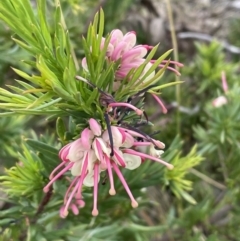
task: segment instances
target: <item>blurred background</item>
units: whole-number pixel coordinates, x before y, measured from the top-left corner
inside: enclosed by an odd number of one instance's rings
[[[132,225],[127,232],[116,229],[115,235],[112,235],[113,229],[101,229],[104,225],[98,225],[99,231],[82,240],[112,240],[191,241],[240,241],[240,79],[240,1],[214,0],[123,0],[119,1],[95,0],[61,0],[62,9],[75,52],[80,64],[84,54],[81,45],[81,36],[85,35],[89,24],[100,7],[104,8],[105,18],[105,34],[118,27],[124,32],[133,31],[137,33],[138,44],[156,45],[160,43],[158,55],[174,47],[174,40],[177,45],[171,57],[172,61],[177,57],[184,67],[180,69],[181,76],[177,77],[171,72],[166,72],[161,80],[161,84],[167,83],[177,80],[184,81],[178,86],[173,86],[162,90],[161,98],[169,111],[165,116],[151,98],[147,96],[147,111],[149,118],[155,125],[154,129],[161,132],[154,137],[163,141],[166,145],[164,159],[170,162],[175,162],[176,170],[181,170],[182,174],[178,176],[161,171],[164,178],[159,177],[159,184],[141,190],[143,197],[143,205],[129,216],[123,211],[121,215],[115,214],[121,226]],[[28,118],[21,116],[0,117],[0,172],[4,173],[4,167],[8,168],[19,161],[18,153],[21,149],[22,139],[26,137],[43,140],[57,148],[61,147],[53,133],[55,132],[55,122],[38,117]],[[14,79],[20,79],[10,67],[19,68],[29,74],[34,74],[29,65],[25,65],[24,61],[30,61],[32,57],[18,46],[10,38],[14,35],[5,24],[0,21],[0,86],[5,89],[10,84],[14,84]],[[51,27],[52,19],[51,11],[55,6],[54,0],[47,0],[48,18]],[[76,232],[75,238],[68,237],[60,240],[80,240],[77,235],[85,232],[76,228],[71,232]],[[8,210],[9,204],[3,199],[0,203],[1,210]],[[218,97],[225,97],[224,103],[216,102]],[[5,223],[2,227],[2,233],[10,225]],[[228,88],[223,88],[222,80],[226,80]],[[26,240],[14,238],[10,240]],[[115,207],[120,210],[125,207]],[[107,237],[107,232],[112,234]],[[0,196],[6,196],[2,192]],[[137,226],[134,222],[142,225]]]

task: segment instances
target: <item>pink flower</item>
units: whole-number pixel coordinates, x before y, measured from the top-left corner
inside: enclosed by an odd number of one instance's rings
[[[148,54],[148,50],[152,49],[152,46],[146,45],[136,45],[136,33],[133,31],[129,32],[124,35],[121,30],[116,29],[111,32],[110,42],[107,48],[106,56],[109,61],[115,62],[120,60],[119,67],[115,74],[116,80],[121,80],[125,78],[131,69],[137,69],[140,65],[144,63],[145,59],[144,57]],[[151,60],[146,66],[141,74],[140,79],[144,76],[146,72],[150,69],[155,60]],[[83,58],[82,65],[85,70],[88,70],[87,61],[86,63],[86,58]],[[175,61],[171,61],[168,63],[181,67],[184,65],[180,63]],[[166,68],[170,70],[179,75],[181,74],[177,70],[169,66]],[[144,81],[150,80],[155,74],[154,70]],[[163,60],[159,67],[163,68],[167,61],[165,60]],[[102,49],[104,45],[105,39],[106,38],[102,38],[101,47]]]
[[[226,97],[224,96],[220,96],[218,97],[212,101],[212,105],[217,108],[222,106],[223,105],[227,104],[227,102],[228,102]]]
[[[120,61],[119,67],[115,73],[115,81],[113,85],[113,90],[116,91],[119,87],[122,81],[128,74],[130,70],[135,69],[139,67],[145,62],[145,58],[149,50],[152,49],[152,46],[146,45],[136,45],[136,33],[132,31],[127,33],[123,36],[122,30],[116,29],[111,32],[110,41],[107,48],[106,57],[109,62],[113,62]],[[152,66],[155,61],[156,60],[152,60],[148,63],[147,63],[140,76],[139,75],[139,80],[137,84],[140,84],[152,79],[155,75],[155,71],[152,71],[143,81],[142,78]],[[167,110],[158,96],[154,94],[152,94],[154,98],[160,106],[164,114],[166,114]],[[83,68],[88,71],[88,67],[87,65],[86,58],[83,58],[82,63]],[[166,68],[176,73],[174,74],[181,75],[175,68],[169,66]],[[180,67],[184,66],[180,63],[175,61],[169,61],[169,63]],[[158,67],[163,68],[168,61],[164,59]],[[101,44],[100,48],[104,48],[105,38],[102,38]]]
[[[98,185],[100,178],[100,172],[107,171],[109,178],[110,186],[109,195],[115,195],[116,193],[114,185],[113,172],[114,171],[122,183],[131,201],[131,205],[135,208],[139,205],[133,196],[129,187],[120,170],[120,168],[126,168],[130,170],[138,168],[141,164],[142,160],[149,159],[163,164],[172,170],[172,165],[160,159],[161,151],[154,148],[164,148],[164,144],[161,142],[139,133],[135,131],[129,130],[123,127],[111,126],[111,136],[107,130],[103,130],[98,122],[94,119],[89,119],[89,128],[85,128],[82,132],[80,138],[65,146],[60,150],[59,155],[62,161],[53,171],[50,176],[50,181],[44,188],[44,192],[48,192],[51,185],[67,172],[71,171],[73,178],[64,198],[64,203],[60,210],[60,216],[63,218],[67,216],[70,208],[75,215],[79,214],[79,209],[85,205],[82,194],[82,186],[93,187],[93,206],[92,215],[97,217],[98,213],[97,205],[98,189]],[[143,146],[150,146],[150,155],[136,150],[137,148]],[[141,142],[137,141],[140,136]]]

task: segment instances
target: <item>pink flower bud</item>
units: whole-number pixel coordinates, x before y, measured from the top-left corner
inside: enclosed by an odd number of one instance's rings
[[[223,105],[227,104],[228,101],[227,100],[225,96],[219,96],[219,97],[213,100],[212,105],[217,108],[222,106]]]
[[[95,136],[100,136],[102,131],[101,132],[101,127],[97,121],[95,119],[91,118],[89,121],[90,128]]]
[[[81,142],[84,148],[86,148],[88,150],[91,148],[92,140],[94,136],[92,131],[87,128],[86,128],[82,131],[81,136]]]

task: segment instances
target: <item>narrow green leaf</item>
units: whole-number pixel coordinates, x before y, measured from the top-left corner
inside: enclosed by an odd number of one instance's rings
[[[18,94],[22,95],[24,91],[24,90],[15,86],[6,85],[7,87],[14,91]],[[23,96],[25,96],[30,100],[35,101],[36,99],[36,97],[34,95],[30,94],[26,94]]]
[[[186,192],[185,191],[181,191],[181,195],[185,200],[194,205],[197,204],[196,200],[190,195]]]
[[[31,5],[31,2],[28,0],[22,0],[21,2],[24,8],[25,8],[25,12],[28,14],[28,18],[30,19],[32,23],[37,24],[37,22],[34,14],[33,9]]]
[[[52,42],[51,37],[46,20],[46,0],[38,0],[37,3],[38,9],[38,13],[39,19],[41,30],[42,35],[45,41],[45,43],[48,47],[48,48],[52,50]]]
[[[158,90],[168,87],[179,84],[183,83],[185,81],[174,81],[176,82],[172,82],[165,84],[160,85],[152,88],[151,91],[148,91],[151,93]],[[156,93],[157,95],[157,92]]]
[[[225,132],[226,131],[222,130],[220,136],[220,142],[223,144],[225,141]]]
[[[73,102],[75,102],[74,98],[66,91],[62,88],[57,86],[53,86],[53,91],[63,99]]]
[[[58,136],[63,144],[65,140],[65,135],[66,129],[63,119],[59,117],[57,120],[56,125],[56,131],[58,135]]]
[[[97,88],[95,88],[89,98],[86,103],[86,106],[90,106],[94,101],[94,100],[99,99],[97,97],[99,93]]]
[[[36,115],[47,115],[58,114],[62,114],[62,110],[40,110],[24,109],[19,109],[11,108],[10,111],[14,112],[14,114],[16,113],[26,115],[31,115],[29,114]],[[0,112],[0,115],[4,116],[4,112],[2,115]],[[10,113],[12,112],[8,113],[11,115]]]
[[[45,62],[44,58],[41,56],[39,56],[37,63],[37,67],[41,73],[44,79],[45,77],[48,81],[45,80],[47,84],[48,83],[53,89],[53,86],[58,85],[60,85],[60,83],[57,77],[49,68]]]
[[[54,159],[57,160],[59,159],[58,155],[58,151],[57,149],[42,142],[32,139],[27,139],[25,140],[27,144],[33,148],[33,150],[37,151]]]
[[[15,38],[12,38],[19,46],[31,53],[34,54],[37,52],[37,48],[31,47],[34,46],[36,45],[31,45],[31,46],[27,44],[22,41]]]
[[[28,109],[32,109],[32,108],[37,106],[37,107],[41,104],[46,101],[50,101],[52,99],[53,95],[53,93],[49,92],[46,93],[39,98],[38,98],[31,104],[26,108]]]

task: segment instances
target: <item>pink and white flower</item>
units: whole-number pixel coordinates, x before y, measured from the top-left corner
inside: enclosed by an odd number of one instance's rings
[[[133,31],[129,32],[124,35],[120,29],[116,29],[111,32],[110,41],[107,48],[106,57],[111,61],[115,62],[120,60],[119,69],[116,71],[115,76],[116,80],[121,80],[125,78],[131,69],[137,68],[144,63],[145,59],[144,57],[147,55],[148,51],[154,47],[147,45],[136,45],[136,33]],[[144,69],[142,74],[140,78],[150,69],[155,60],[151,60]],[[88,70],[87,61],[86,63],[86,58],[83,58],[82,65],[85,70]],[[170,61],[169,63],[180,67],[184,65],[180,63],[175,61]],[[169,66],[166,68],[172,71],[178,75],[181,75],[177,70]],[[144,81],[151,79],[155,74],[154,70]],[[168,62],[165,60],[158,66],[162,68]],[[102,38],[101,46],[99,47],[104,48],[105,38]]]
[[[124,35],[121,30],[116,29],[111,32],[110,37],[110,41],[107,47],[106,58],[111,62],[115,62],[120,61],[119,67],[115,73],[115,81],[113,85],[113,90],[116,91],[119,87],[122,80],[129,74],[130,70],[135,69],[139,67],[145,62],[145,58],[149,50],[150,50],[154,47],[147,45],[136,45],[136,33],[133,31],[129,32]],[[139,78],[138,84],[146,82],[154,77],[156,71],[152,71],[143,81],[142,79],[143,77],[151,67],[156,60],[151,60],[146,65],[141,74]],[[157,95],[152,94],[154,98],[162,109],[162,111],[165,115],[167,112],[167,110],[160,99]],[[180,75],[180,73],[174,67],[167,66],[167,69],[174,72],[175,74]],[[83,68],[88,71],[88,68],[86,58],[83,58],[82,63]],[[168,63],[180,67],[184,65],[180,63],[175,61],[170,61]],[[157,67],[163,68],[168,61],[164,59],[161,64]],[[104,48],[105,38],[102,38],[101,44],[100,48]]]
[[[212,101],[212,105],[217,108],[222,106],[226,104],[228,103],[226,102],[228,102],[226,97],[224,96],[220,96],[218,97]]]
[[[120,180],[130,198],[132,207],[136,207],[139,205],[133,196],[129,187],[120,170],[120,168],[126,168],[130,170],[134,170],[140,166],[143,160],[148,159],[164,164],[167,168],[172,169],[172,165],[160,159],[162,151],[154,149],[156,147],[161,149],[165,147],[163,143],[150,137],[122,127],[115,126],[111,126],[111,137],[109,134],[108,130],[103,130],[98,122],[94,119],[89,119],[89,128],[85,128],[82,132],[80,138],[65,146],[59,151],[59,156],[62,161],[53,171],[50,176],[50,181],[44,188],[44,192],[48,192],[50,187],[53,183],[67,172],[70,171],[72,176],[74,177],[65,195],[63,205],[60,210],[60,216],[63,218],[67,216],[70,208],[75,215],[79,214],[79,209],[85,205],[82,194],[82,186],[93,187],[93,206],[92,215],[97,217],[98,213],[97,205],[98,189],[98,185],[100,178],[100,172],[107,171],[109,178],[110,186],[109,195],[116,195],[113,178],[113,170]],[[150,155],[136,150],[142,146],[150,146]],[[137,141],[140,136],[141,142]]]

